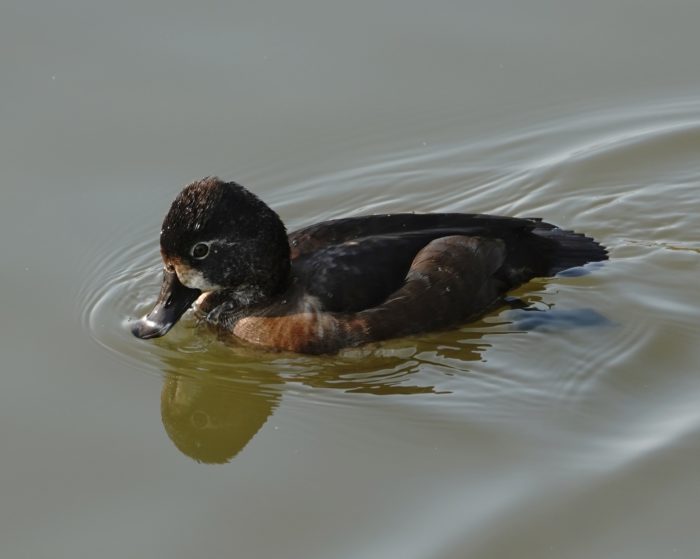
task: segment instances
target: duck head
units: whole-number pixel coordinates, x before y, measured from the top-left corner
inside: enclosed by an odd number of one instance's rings
[[[164,267],[162,287],[153,310],[133,325],[132,334],[143,339],[164,336],[198,298],[203,293],[219,292],[221,299],[236,305],[247,306],[258,303],[282,290],[287,282],[290,266],[290,251],[285,228],[278,215],[256,196],[238,184],[210,177],[191,183],[184,188],[173,202],[163,222],[160,237],[160,246]]]

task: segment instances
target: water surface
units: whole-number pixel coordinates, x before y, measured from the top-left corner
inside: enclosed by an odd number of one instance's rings
[[[0,471],[0,540],[6,557],[240,557],[249,558],[696,557],[698,544],[700,429],[700,348],[700,79],[696,25],[700,12],[696,2],[561,4],[542,1],[459,5],[382,2],[335,6],[313,2],[261,5],[129,3],[103,7],[86,2],[11,4],[0,22],[3,130],[0,134],[3,336],[4,369],[0,408],[3,467]],[[129,335],[128,323],[153,303],[159,284],[158,230],[168,204],[183,184],[209,173],[242,182],[276,209],[291,229],[331,217],[401,211],[466,211],[539,217],[593,236],[609,247],[611,261],[571,274],[530,282],[512,294],[529,304],[528,312],[502,308],[463,328],[382,343],[328,357],[293,356],[227,346],[186,319],[161,341],[142,342]]]

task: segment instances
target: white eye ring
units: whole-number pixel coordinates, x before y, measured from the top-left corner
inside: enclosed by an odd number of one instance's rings
[[[202,260],[206,258],[209,254],[210,250],[210,243],[204,242],[197,242],[192,248],[190,252],[193,258],[198,260]]]

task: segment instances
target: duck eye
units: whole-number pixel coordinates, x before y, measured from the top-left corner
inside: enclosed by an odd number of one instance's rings
[[[197,259],[204,259],[208,255],[209,251],[209,246],[204,243],[198,243],[193,246],[191,252],[192,256]]]

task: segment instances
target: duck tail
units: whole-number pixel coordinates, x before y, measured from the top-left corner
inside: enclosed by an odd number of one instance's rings
[[[552,251],[549,259],[547,275],[554,275],[568,269],[581,266],[591,262],[607,261],[608,255],[606,248],[592,238],[580,233],[562,229],[543,222],[533,230],[534,234],[552,242],[551,247]]]

